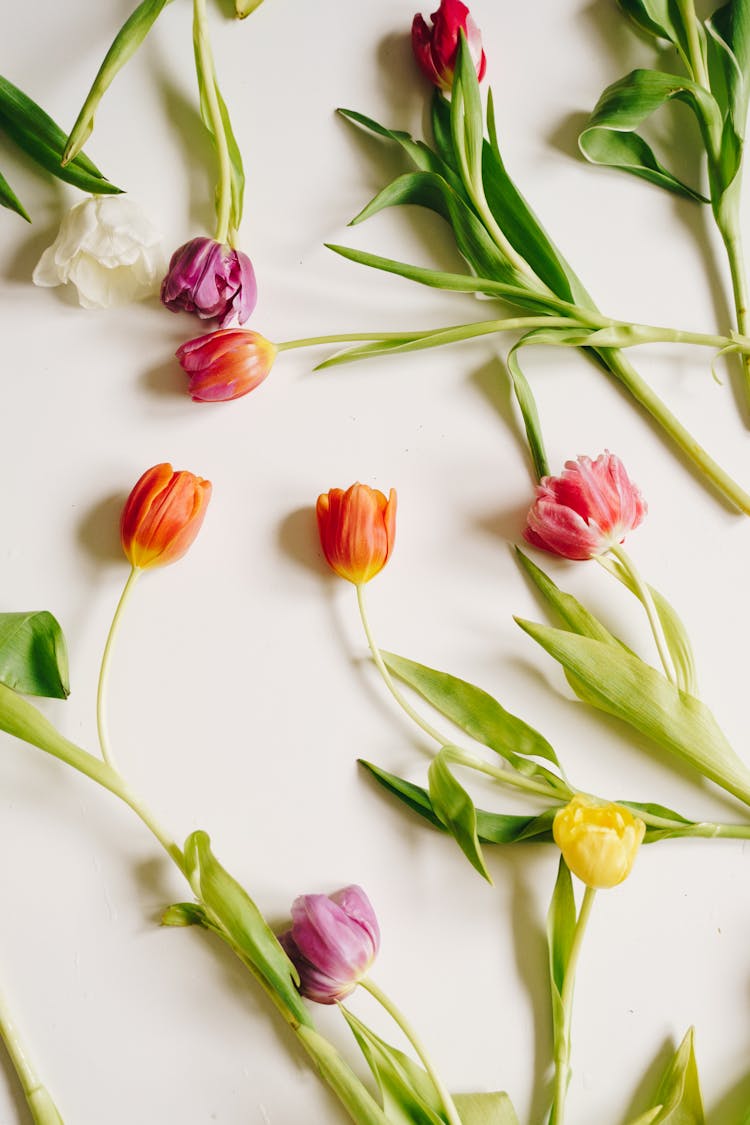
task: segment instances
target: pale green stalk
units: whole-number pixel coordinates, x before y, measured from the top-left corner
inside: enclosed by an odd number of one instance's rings
[[[587,886],[582,902],[576,925],[570,952],[565,972],[561,997],[563,1012],[563,1026],[555,1044],[555,1067],[554,1092],[549,1125],[564,1125],[565,1103],[570,1076],[571,1028],[576,971],[585,932],[596,893],[593,888]]]
[[[360,986],[373,996],[388,1013],[410,1042],[435,1088],[442,1103],[446,1118],[450,1125],[462,1125],[457,1109],[450,1094],[440,1078],[421,1040],[411,1025],[400,1010],[388,996],[370,978],[366,977],[359,981]]]
[[[615,557],[622,567],[625,575],[629,578],[638,599],[644,607],[666,677],[673,685],[679,688],[679,683],[661,622],[648,586],[643,580],[633,560],[620,544],[609,547],[609,553]],[[604,564],[608,572],[619,578],[617,571],[609,568]],[[627,581],[620,579],[627,588]]]
[[[96,707],[97,711],[97,728],[99,742],[103,758],[107,764],[116,769],[115,761],[111,750],[108,732],[106,709],[106,698],[112,649],[119,627],[122,615],[136,581],[141,572],[140,568],[133,566],[125,585],[110,626],[106,641],[101,663],[98,682]]]
[[[0,990],[0,1034],[19,1080],[34,1121],[36,1125],[63,1125],[63,1121],[50,1095],[38,1077],[26,1047],[19,1032],[5,995]]]
[[[215,237],[217,242],[226,243],[229,238],[229,225],[232,189],[231,178],[231,163],[228,143],[218,96],[215,66],[209,38],[206,5],[206,0],[193,0],[193,37],[197,64],[203,74],[204,98],[205,109],[215,141],[219,170],[216,193],[217,203],[217,223]]]

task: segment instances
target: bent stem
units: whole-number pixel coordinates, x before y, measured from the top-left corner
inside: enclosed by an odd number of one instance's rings
[[[648,586],[643,580],[633,560],[621,545],[617,544],[609,548],[609,553],[620,563],[625,575],[630,581],[638,599],[644,607],[666,677],[676,687],[680,687],[661,622]],[[603,563],[608,572],[619,578],[617,571],[608,567]],[[623,584],[628,587],[627,581],[622,578]]]
[[[596,893],[593,888],[587,886],[582,902],[574,932],[565,974],[561,996],[563,1016],[562,1028],[555,1044],[555,1067],[554,1090],[549,1125],[564,1125],[565,1102],[570,1075],[571,1037],[571,1029],[576,971],[584,936]]]
[[[112,768],[116,769],[115,761],[110,746],[106,714],[106,698],[112,650],[115,638],[118,632],[122,615],[136,581],[141,572],[138,567],[133,566],[125,585],[114,614],[107,637],[101,663],[97,690],[96,711],[98,739],[104,761]]]
[[[215,66],[209,38],[206,8],[206,0],[193,0],[193,39],[201,102],[215,141],[218,163],[218,180],[216,190],[217,223],[215,236],[216,242],[225,243],[229,240],[229,223],[232,191],[231,178],[231,164],[228,142],[218,94]]]
[[[34,1121],[38,1125],[63,1125],[62,1119],[50,1095],[38,1077],[9,1007],[6,997],[0,989],[0,1034],[17,1075]]]
[[[451,1096],[434,1067],[419,1037],[400,1010],[387,995],[374,982],[371,978],[365,977],[359,983],[388,1013],[404,1034],[414,1049],[432,1082],[442,1103],[449,1125],[462,1125],[461,1119]]]

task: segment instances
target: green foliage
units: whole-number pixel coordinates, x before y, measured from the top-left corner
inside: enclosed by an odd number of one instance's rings
[[[572,951],[577,919],[576,908],[570,872],[561,855],[559,863],[558,874],[547,917],[547,937],[552,1008],[553,1036],[556,1049],[561,1037],[565,1035],[565,1011],[563,1003],[563,989]]]
[[[215,146],[217,142],[209,106],[212,91],[218,104],[220,117],[229,155],[231,196],[229,219],[229,231],[232,236],[238,231],[242,217],[245,181],[244,168],[240,149],[233,131],[229,114],[214,73],[206,73],[203,63],[203,55],[199,45],[201,30],[196,24],[194,32],[195,60],[199,91],[201,116]],[[216,204],[218,214],[220,201],[217,193]]]
[[[655,1098],[653,1107],[630,1125],[705,1125],[704,1111],[693,1041],[694,1036],[692,1027],[686,1035],[664,1074]]]
[[[453,1095],[453,1099],[460,1116],[463,1125],[519,1125],[518,1118],[508,1095],[502,1091],[482,1093]]]
[[[45,611],[37,612],[0,614],[0,682],[19,693],[54,698],[65,698],[69,695],[68,662],[66,645],[62,629],[53,615]]]
[[[477,833],[477,816],[474,804],[470,796],[452,774],[449,767],[451,747],[445,747],[433,758],[428,771],[429,795],[433,811],[458,844],[473,866],[488,882],[492,883],[491,877],[487,871]]]

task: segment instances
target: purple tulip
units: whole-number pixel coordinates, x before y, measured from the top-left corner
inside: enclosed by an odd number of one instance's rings
[[[347,997],[367,973],[379,949],[380,935],[376,917],[368,897],[359,886],[352,885],[330,896],[315,894],[299,896],[292,905],[292,928],[279,936],[280,942],[299,973],[301,994],[320,1004],[333,1004]]]
[[[177,249],[173,255],[161,287],[161,301],[172,311],[184,310],[196,314],[201,318],[218,318],[222,328],[235,323],[243,324],[253,311],[257,300],[257,286],[252,263],[247,255],[226,245],[205,237],[197,237]]]

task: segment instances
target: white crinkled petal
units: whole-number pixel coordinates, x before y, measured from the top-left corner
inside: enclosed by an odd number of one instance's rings
[[[61,275],[55,260],[55,243],[44,251],[32,274],[33,283],[39,286],[46,287],[52,287],[57,286],[63,283],[64,279]]]

